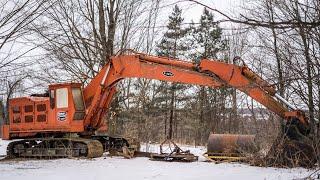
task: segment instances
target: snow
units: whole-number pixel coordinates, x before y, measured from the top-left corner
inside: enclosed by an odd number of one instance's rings
[[[198,162],[188,163],[151,161],[147,158],[141,158],[125,159],[121,157],[102,157],[93,159],[66,159],[44,160],[3,161],[0,161],[0,180],[45,180],[73,180],[71,179],[80,180],[84,179],[86,180],[125,179],[138,180],[143,179],[166,180],[173,179],[177,180],[182,179],[190,180],[193,179],[205,180],[218,179],[255,179],[275,179],[279,180],[284,179],[296,179],[308,176],[312,171],[301,168],[288,169],[255,167],[243,164],[235,163],[222,163],[218,164],[202,162],[204,159],[200,157]],[[205,151],[205,147],[182,146],[182,149],[189,149],[195,154],[200,155]],[[5,154],[6,148],[9,141],[0,140],[0,154]],[[152,151],[158,151],[157,145],[143,145],[141,149]]]

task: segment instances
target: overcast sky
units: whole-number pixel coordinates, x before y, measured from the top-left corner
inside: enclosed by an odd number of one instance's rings
[[[240,0],[199,0],[199,2],[200,2],[218,10],[228,14],[233,13],[237,10],[238,7],[242,1]],[[194,3],[186,2],[180,2],[182,3],[177,4],[182,6],[184,10],[184,16],[186,21],[197,20],[198,20],[201,15],[203,11],[203,7]],[[222,18],[216,13],[215,13],[215,17],[218,19]]]

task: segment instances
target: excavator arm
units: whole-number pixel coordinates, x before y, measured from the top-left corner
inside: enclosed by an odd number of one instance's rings
[[[308,119],[303,111],[297,109],[287,101],[278,94],[277,94],[274,86],[270,84],[255,73],[245,65],[243,66],[238,66],[233,64],[229,64],[217,61],[208,60],[204,59],[206,60],[202,60],[199,66],[200,71],[213,73],[216,78],[227,86],[233,87],[243,92],[264,106],[268,109],[276,114],[280,117],[285,120],[285,125],[283,130],[286,135],[291,139],[302,139],[309,134],[310,128]],[[287,105],[290,109],[290,110],[286,107],[283,104]]]
[[[142,54],[137,54],[133,55],[121,55],[112,57],[108,64],[106,65],[84,90],[84,97],[87,111],[84,123],[87,131],[99,129],[104,126],[103,118],[109,108],[113,96],[116,91],[116,83],[125,78],[140,78],[155,79],[165,81],[190,84],[212,87],[212,88],[227,87],[233,87],[245,93],[263,105],[268,109],[289,122],[294,121],[298,126],[300,132],[307,133],[308,125],[308,121],[303,112],[295,109],[289,111],[282,103],[286,104],[293,108],[291,105],[277,94],[275,88],[252,71],[246,66],[239,66],[222,62],[204,59],[198,64],[179,60],[153,56]]]

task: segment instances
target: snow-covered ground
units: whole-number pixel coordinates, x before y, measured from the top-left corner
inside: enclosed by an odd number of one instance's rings
[[[204,158],[200,157],[198,162],[189,163],[167,162],[150,161],[148,158],[141,158],[125,159],[121,157],[103,157],[92,159],[67,159],[45,160],[11,161],[0,161],[0,180],[68,180],[91,180],[122,179],[139,180],[143,179],[166,180],[175,179],[173,180],[186,179],[208,180],[217,179],[243,179],[247,180],[251,179],[255,180],[262,179],[299,179],[307,176],[313,172],[302,168],[289,169],[267,168],[255,167],[243,164],[235,163],[222,163],[218,164],[203,162]],[[183,146],[183,149],[189,149],[194,153],[201,156],[205,149],[204,147],[195,148],[190,146]],[[8,141],[0,140],[0,155],[4,155]],[[159,150],[153,145],[145,145],[141,148],[153,152]]]

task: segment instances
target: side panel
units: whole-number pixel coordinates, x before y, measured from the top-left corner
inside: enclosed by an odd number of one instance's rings
[[[14,98],[9,101],[9,125],[1,127],[4,131],[3,136],[8,139],[13,138],[24,137],[28,136],[29,137],[35,136],[37,134],[44,134],[53,133],[57,134],[82,132],[84,130],[83,123],[83,119],[79,118],[74,119],[75,111],[75,106],[73,102],[73,98],[71,90],[74,85],[72,84],[68,84],[64,85],[54,85],[51,89],[55,92],[54,97],[61,95],[62,99],[58,100],[56,98],[51,106],[49,97],[30,97]],[[82,86],[80,84],[76,84],[76,87],[79,88]],[[58,90],[58,95],[55,91],[58,89],[64,89],[62,90]]]

